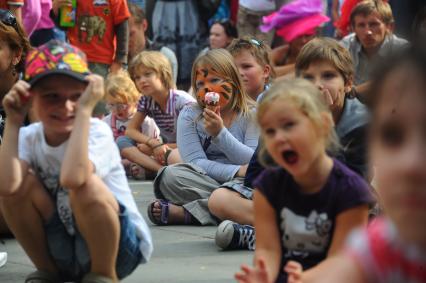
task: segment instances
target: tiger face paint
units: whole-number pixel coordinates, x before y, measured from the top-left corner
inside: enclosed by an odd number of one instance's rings
[[[206,93],[211,92],[217,92],[220,96],[219,105],[221,109],[224,109],[229,103],[233,95],[233,85],[227,80],[217,73],[213,68],[209,67],[201,67],[196,70],[195,92],[197,100],[199,104],[204,107],[205,105],[204,101]]]

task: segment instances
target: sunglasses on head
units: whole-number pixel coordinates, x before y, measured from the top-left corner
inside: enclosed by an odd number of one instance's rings
[[[263,43],[263,42],[254,38],[250,38],[252,39],[240,39],[240,44],[245,44],[254,45],[258,47],[262,47]]]
[[[11,26],[16,29],[17,26],[17,22],[16,18],[13,13],[8,10],[0,9],[0,21],[6,25]]]

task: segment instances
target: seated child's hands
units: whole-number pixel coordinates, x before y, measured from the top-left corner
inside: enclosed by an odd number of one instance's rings
[[[79,103],[80,107],[82,107],[92,111],[98,102],[103,98],[104,94],[104,81],[102,77],[98,75],[94,74],[91,74],[86,77],[87,82],[88,80],[88,85],[83,93],[80,97],[79,99]]]
[[[255,260],[255,265],[254,267],[250,267],[246,265],[242,265],[241,268],[241,272],[239,272],[235,274],[235,278],[238,282],[243,283],[268,283],[272,282],[268,279],[268,276],[264,260],[261,258]]]
[[[205,130],[210,136],[215,137],[217,136],[224,126],[223,121],[220,115],[220,111],[219,106],[216,112],[215,112],[209,109],[205,108],[203,113]]]
[[[3,99],[3,106],[7,115],[7,120],[12,121],[17,124],[22,124],[27,114],[30,104],[29,102],[31,97],[30,89],[30,85],[26,82],[20,79],[9,91]]]
[[[284,266],[284,271],[287,272],[288,276],[287,282],[290,283],[300,283],[304,282],[302,280],[303,269],[301,264],[295,261],[288,261],[285,267]]]
[[[156,147],[154,147],[153,152],[154,157],[157,161],[159,163],[163,165],[167,164],[166,163],[165,156],[168,149],[167,145],[163,145]]]

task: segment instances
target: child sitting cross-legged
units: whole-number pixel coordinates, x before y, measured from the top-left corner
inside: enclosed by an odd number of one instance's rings
[[[124,136],[129,122],[136,113],[137,109],[137,103],[141,96],[135,85],[126,71],[120,71],[117,73],[109,75],[105,83],[105,87],[106,97],[105,96],[106,106],[111,113],[103,118],[103,121],[107,123],[112,129],[114,138],[117,142],[120,137],[121,142],[117,144],[123,143],[122,139],[127,140],[129,139]],[[136,179],[145,179],[147,176],[144,168],[140,165],[133,162],[132,156],[128,156],[128,159],[123,159],[122,161],[128,175]],[[160,132],[154,120],[146,116],[140,128],[140,132],[149,137],[155,139],[160,136]],[[139,144],[138,149],[143,152],[149,152],[149,148],[143,144]],[[156,162],[150,156],[146,156],[145,164],[149,162]]]
[[[129,69],[130,74],[137,88],[142,94],[137,107],[137,111],[131,120],[126,131],[127,139],[121,138],[118,141],[122,156],[140,165],[149,170],[156,172],[165,165],[180,162],[180,157],[176,147],[177,120],[180,112],[185,106],[195,102],[195,98],[181,90],[177,90],[173,81],[172,70],[169,60],[160,52],[156,51],[143,51],[132,59]],[[151,138],[140,131],[141,126],[144,122],[146,117],[150,117],[155,121],[161,132],[161,137],[157,138]]]
[[[37,269],[27,277],[25,282],[61,282],[70,281],[98,283],[115,282],[129,275],[139,264],[148,260],[152,252],[152,240],[147,226],[139,212],[130,190],[111,131],[105,123],[90,117],[94,107],[104,94],[103,77],[89,73],[85,54],[75,47],[59,41],[51,41],[28,53],[26,65],[25,81],[19,80],[4,98],[3,105],[8,116],[5,128],[3,144],[0,149],[0,191],[2,212],[11,230]],[[31,104],[41,122],[20,128]]]

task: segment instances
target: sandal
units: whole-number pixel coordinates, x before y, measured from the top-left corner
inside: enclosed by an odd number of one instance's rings
[[[81,282],[84,283],[113,283],[114,281],[110,278],[93,273],[87,273],[83,278]]]
[[[186,225],[195,223],[194,222],[192,215],[185,209],[184,210],[184,219],[183,223],[169,223],[169,207],[171,203],[168,201],[163,199],[160,199],[153,201],[148,207],[147,213],[150,220],[153,224],[160,225],[181,224]],[[153,211],[155,203],[160,203],[161,215],[159,219],[154,216]]]
[[[45,271],[37,270],[28,275],[25,280],[25,283],[54,283],[61,282],[58,277],[54,274]]]
[[[130,166],[130,174],[133,179],[138,180],[145,180],[146,178],[146,172],[144,168],[138,164],[136,163],[131,163]]]

